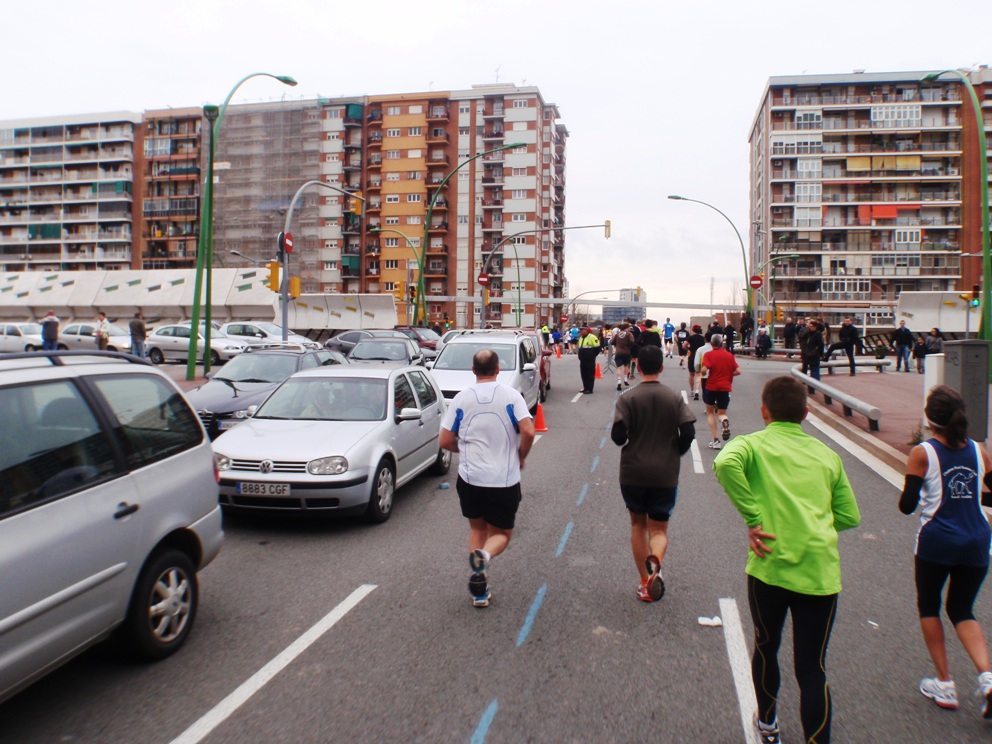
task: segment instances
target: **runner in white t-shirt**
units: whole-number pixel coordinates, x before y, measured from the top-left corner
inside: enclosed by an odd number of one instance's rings
[[[470,522],[469,542],[471,574],[469,588],[475,607],[487,607],[492,599],[487,576],[491,559],[505,550],[510,540],[515,523],[515,515],[521,499],[520,479],[525,460],[534,440],[534,423],[524,400],[518,391],[496,381],[499,371],[498,355],[490,349],[484,349],[473,356],[473,371],[477,382],[455,396],[448,406],[443,421],[438,444],[443,448],[460,454],[456,487],[463,514]]]

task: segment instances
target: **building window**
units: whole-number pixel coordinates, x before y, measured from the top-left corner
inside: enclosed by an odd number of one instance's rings
[[[326,138],[328,140],[339,140],[340,138],[340,133],[338,132],[328,132]]]
[[[463,214],[459,214],[457,220],[458,224],[468,224],[469,220],[468,215]]]
[[[395,248],[399,246],[399,238],[395,237],[384,237],[384,243],[385,247],[390,248]]]
[[[523,189],[514,189],[511,193],[511,198],[516,199],[523,199],[527,198],[527,190]]]
[[[388,150],[386,153],[386,159],[399,159],[401,155],[399,150]]]
[[[463,114],[467,114],[471,111],[469,103],[461,103],[459,106],[459,113]]]
[[[818,159],[805,159],[801,158],[797,160],[797,166],[798,174],[800,179],[818,179],[822,177],[822,160]]]
[[[512,222],[523,222],[527,221],[527,214],[523,213],[513,213],[511,219]]]
[[[334,108],[336,109],[330,109],[326,111],[326,119],[333,119],[342,118],[342,109]]]
[[[418,215],[411,215],[407,217],[407,224],[413,225],[422,224],[422,216]]]
[[[388,106],[386,109],[386,115],[397,116],[401,114],[401,107],[397,106]]]
[[[422,194],[407,194],[407,203],[418,203],[422,201]]]
[[[400,179],[400,174],[397,172],[390,172],[386,174],[386,182],[398,182]]]
[[[385,196],[385,202],[388,204],[392,204],[399,203],[400,199],[398,194],[389,194]]]
[[[336,270],[338,266],[338,262],[335,260],[328,260],[323,262],[324,269],[329,271]]]
[[[400,225],[400,220],[398,216],[387,216],[385,219],[385,225],[389,226],[392,225]],[[398,201],[398,196],[397,199]]]
[[[401,137],[401,130],[398,128],[388,128],[386,131],[386,137]]]
[[[423,132],[423,128],[419,126],[415,127],[409,127],[407,132],[408,136],[422,136]]]
[[[410,105],[408,109],[408,114],[419,114],[423,113],[423,105]]]
[[[398,269],[398,261],[394,259],[390,259],[383,262],[385,269]]]
[[[407,152],[407,158],[423,158],[423,151],[420,149],[412,149]]]
[[[921,229],[898,229],[894,231],[894,236],[897,247],[901,248],[920,245],[921,233]]]
[[[796,201],[801,203],[818,202],[822,201],[821,196],[821,183],[818,182],[814,183],[796,183],[795,187],[796,195]]]
[[[525,99],[515,99],[513,102],[513,108],[528,108],[529,102]]]
[[[822,129],[822,114],[817,111],[807,111],[803,112],[797,112],[795,118],[795,128],[799,130]]]
[[[522,168],[514,167],[511,171],[512,176],[527,176],[527,168]]]
[[[466,136],[470,134],[470,128],[466,126],[467,127],[459,127],[458,132],[459,135]]]
[[[418,181],[423,180],[423,173],[419,171],[410,171],[408,174],[408,179],[411,180]]]
[[[526,154],[527,152],[527,147],[528,146],[524,145],[523,146],[515,148],[511,151],[515,154]]]

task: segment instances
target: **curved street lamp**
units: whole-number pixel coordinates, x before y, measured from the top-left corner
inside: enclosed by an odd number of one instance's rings
[[[206,301],[204,317],[205,327],[205,348],[203,362],[204,374],[210,371],[210,339],[212,300],[212,274],[213,180],[216,146],[220,125],[227,108],[237,89],[249,79],[260,76],[269,77],[289,86],[296,86],[297,82],[294,77],[258,72],[245,76],[235,84],[220,107],[208,105],[203,107],[204,117],[211,123],[206,177],[203,190],[201,216],[197,250],[197,256],[192,313],[192,327],[196,328],[199,324],[204,278],[204,271],[206,271]],[[187,358],[187,380],[193,380],[195,376],[196,359],[198,350],[198,339],[196,334],[191,334]]]
[[[422,277],[424,272],[425,255],[426,247],[422,245],[419,255],[413,241],[408,235],[398,230],[390,228],[372,227],[367,232],[376,234],[391,233],[403,237],[414,256],[417,262],[419,276]],[[409,317],[409,313],[407,313],[407,320],[412,327],[416,325],[413,318]],[[420,288],[418,279],[418,297],[417,304],[419,304],[419,294]]]
[[[781,260],[800,258],[802,254],[796,253],[790,253],[788,254],[779,254],[771,256],[768,260],[761,264],[757,270],[755,275],[763,276],[763,272],[766,267],[776,263]],[[771,306],[770,310],[772,317],[770,322],[774,325],[774,308],[775,304],[774,293],[774,288],[775,270],[777,267],[773,265],[772,272],[769,280],[768,291],[767,295],[763,295],[766,304]]]
[[[425,252],[429,244],[429,233],[433,211],[444,186],[456,172],[469,163],[481,157],[503,151],[520,147],[525,147],[527,143],[516,142],[490,150],[478,153],[461,162],[438,183],[433,196],[428,206],[424,223],[424,231],[422,248]],[[414,321],[412,325],[419,325],[421,308],[426,321],[426,301],[424,288],[423,263],[419,267],[417,301],[414,311]]]
[[[744,271],[744,283],[746,299],[746,305],[745,310],[749,313],[753,311],[752,291],[750,287],[750,278],[747,255],[743,240],[740,233],[732,221],[726,214],[716,207],[706,202],[677,195],[669,195],[667,199],[685,201],[697,203],[708,207],[720,214],[731,226],[734,230],[740,244],[743,259]]]
[[[976,120],[976,125],[981,181],[980,185],[982,222],[982,242],[983,270],[981,312],[981,320],[978,333],[978,339],[986,341],[992,340],[992,245],[990,245],[990,220],[988,152],[982,108],[974,87],[967,74],[959,70],[948,70],[926,74],[920,82],[935,82],[943,75],[950,74],[958,77],[968,92]],[[992,382],[992,365],[990,365],[990,382]]]

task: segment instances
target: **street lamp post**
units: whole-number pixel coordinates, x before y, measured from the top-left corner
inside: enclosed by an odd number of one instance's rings
[[[988,152],[982,108],[975,90],[967,74],[959,70],[944,70],[923,76],[920,82],[936,82],[943,74],[951,74],[957,76],[963,84],[969,95],[976,121],[981,181],[980,185],[982,222],[982,241],[983,273],[981,309],[981,320],[977,337],[984,341],[992,340],[992,244],[990,244],[990,229]],[[992,365],[990,365],[990,381],[992,381]]]
[[[611,221],[607,220],[603,224],[562,227],[542,228],[517,232],[500,240],[490,251],[485,259],[480,273],[485,274],[495,253],[507,242],[521,235],[549,232],[558,232],[575,229],[605,228],[605,238],[610,239]],[[517,312],[515,313],[516,325],[520,327],[521,317],[521,288],[519,258],[515,243],[511,243],[514,249],[514,259],[517,270]],[[481,293],[480,327],[484,327],[486,317],[485,288]]]
[[[416,260],[419,277],[423,277],[424,267],[426,246],[422,245],[420,253],[417,252],[416,247],[411,238],[401,231],[389,228],[374,227],[369,229],[369,232],[378,234],[387,233],[392,233],[404,238],[408,246],[413,253]],[[411,326],[416,325],[415,318],[407,317]],[[418,280],[418,305],[419,303],[419,295],[420,289]]]
[[[270,77],[288,86],[297,86],[297,81],[289,76],[280,76],[259,72],[247,75],[235,84],[220,107],[204,106],[204,116],[210,124],[207,171],[203,192],[200,232],[198,238],[197,257],[192,314],[192,329],[187,357],[187,380],[194,380],[198,347],[201,294],[206,271],[206,300],[204,318],[205,348],[203,362],[205,374],[210,368],[210,339],[212,303],[212,275],[213,179],[217,137],[223,117],[230,102],[238,88],[249,79],[259,76]]]
[[[752,295],[752,291],[750,287],[750,275],[748,269],[748,261],[746,251],[743,240],[740,233],[730,218],[723,212],[713,205],[706,202],[677,195],[669,195],[667,199],[685,201],[697,203],[708,207],[719,213],[733,228],[741,246],[744,268],[744,283],[746,299],[746,305],[745,310],[750,313],[753,308]]]
[[[283,238],[290,233],[291,221],[295,208],[304,191],[311,186],[319,186],[364,202],[364,198],[360,195],[322,181],[308,181],[299,187],[293,197],[287,210],[283,230],[280,236],[278,248],[278,259],[281,264],[281,273],[280,288],[282,341],[286,342],[288,338],[288,307],[290,278],[289,273],[289,257],[290,251],[286,250]]]
[[[467,164],[481,157],[503,151],[520,147],[525,147],[526,143],[516,142],[490,150],[478,153],[461,162],[438,184],[428,206],[424,223],[424,231],[422,248],[425,252],[429,243],[429,232],[434,208],[443,188],[454,174]],[[424,280],[423,263],[419,269],[417,297],[418,299],[414,309],[414,325],[419,324],[421,307],[423,309],[423,314],[426,321],[426,301],[424,289]]]
[[[769,282],[768,289],[768,294],[764,297],[766,305],[770,305],[772,313],[771,325],[774,329],[774,314],[775,304],[774,293],[775,265],[780,260],[800,258],[801,254],[797,253],[791,253],[789,254],[781,254],[772,256],[768,260],[761,264],[756,273],[759,276],[763,276],[763,271],[767,266],[772,265],[772,271]]]

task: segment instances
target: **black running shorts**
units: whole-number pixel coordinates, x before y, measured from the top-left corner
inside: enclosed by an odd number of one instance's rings
[[[617,367],[628,366],[630,365],[632,355],[630,354],[616,353],[614,360]]]
[[[621,483],[620,488],[623,499],[628,510],[635,514],[646,514],[651,519],[657,521],[668,521],[675,506],[677,495],[677,487],[670,488],[638,486]]]
[[[515,516],[522,498],[520,483],[507,487],[489,487],[477,486],[467,483],[459,475],[456,486],[463,516],[468,519],[482,519],[488,524],[499,529],[510,530],[514,528]]]

